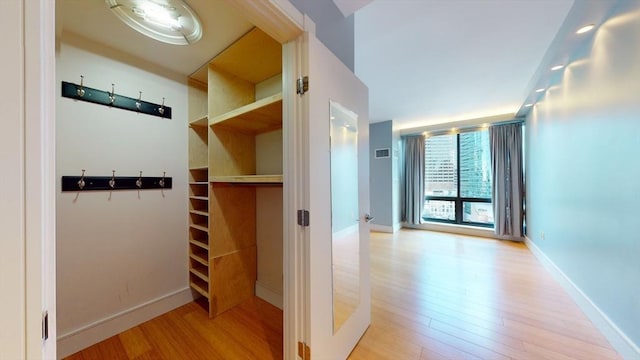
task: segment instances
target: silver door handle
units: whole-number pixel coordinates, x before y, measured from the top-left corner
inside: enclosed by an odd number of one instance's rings
[[[367,223],[371,222],[374,218],[374,217],[367,213],[368,214],[365,214],[364,218]]]

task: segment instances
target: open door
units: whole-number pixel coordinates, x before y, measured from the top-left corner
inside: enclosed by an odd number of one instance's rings
[[[303,178],[304,204],[302,208],[309,211],[308,219],[301,215],[303,224],[308,220],[308,226],[303,227],[304,246],[301,252],[304,275],[301,288],[300,305],[304,310],[303,341],[298,344],[298,356],[304,359],[346,359],[370,324],[369,235],[369,212],[368,88],[312,34],[305,33],[300,40],[302,76],[308,76],[308,87],[299,98],[302,121],[301,143],[306,155]]]

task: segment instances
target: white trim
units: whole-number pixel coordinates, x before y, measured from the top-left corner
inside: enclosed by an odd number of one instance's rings
[[[276,292],[264,285],[257,281],[256,280],[255,287],[255,292],[256,296],[266,301],[272,305],[282,310],[283,310],[283,295]]]
[[[394,227],[390,226],[375,224],[370,224],[370,231],[376,232],[389,233],[394,233],[395,231]]]
[[[24,117],[24,163],[25,206],[26,294],[26,359],[55,359],[56,345],[55,262],[55,62],[55,3],[50,1],[23,1],[24,11]],[[48,311],[49,337],[47,341],[42,341],[42,315],[44,310]]]
[[[172,310],[193,301],[194,298],[191,290],[187,287],[151,300],[81,327],[63,334],[58,337],[58,358],[63,358],[124,331]]]
[[[530,250],[543,265],[563,287],[596,327],[603,334],[618,353],[625,359],[640,359],[640,348],[619,328],[556,264],[529,238],[525,235],[525,243]]]

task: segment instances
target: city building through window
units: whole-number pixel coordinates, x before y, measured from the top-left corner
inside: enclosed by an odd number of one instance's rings
[[[489,227],[493,226],[493,212],[491,200],[492,183],[490,150],[488,131],[484,130],[465,132],[458,134],[439,135],[428,137],[425,141],[425,202],[423,212],[423,219],[427,221],[436,221]]]

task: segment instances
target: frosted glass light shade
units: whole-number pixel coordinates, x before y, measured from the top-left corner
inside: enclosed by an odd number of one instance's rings
[[[130,27],[143,34],[154,39],[165,43],[177,45],[188,45],[197,42],[202,36],[202,26],[195,12],[182,0],[105,0],[106,3],[116,16]]]

